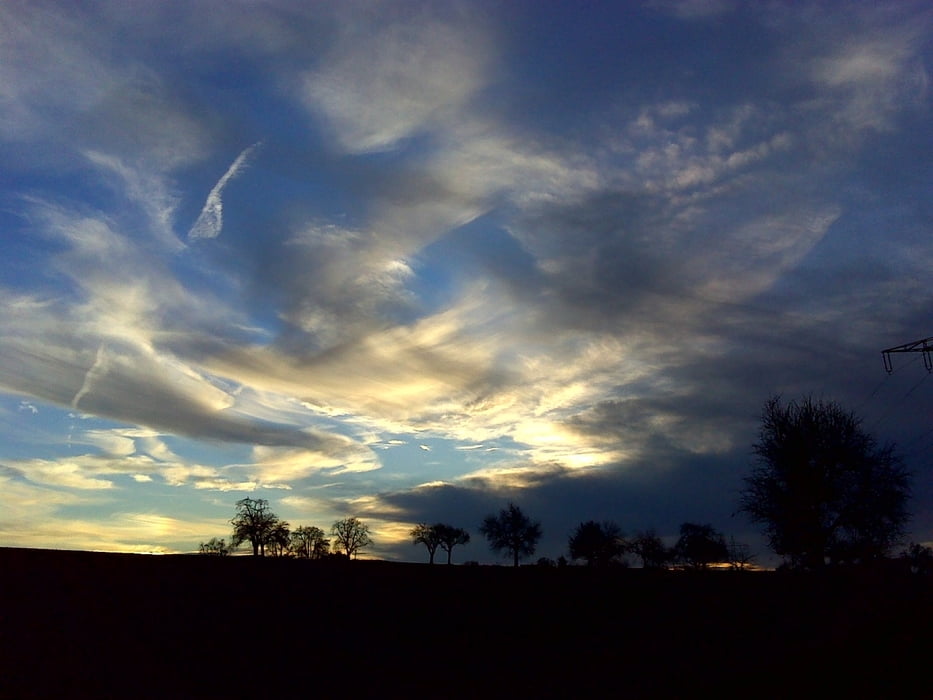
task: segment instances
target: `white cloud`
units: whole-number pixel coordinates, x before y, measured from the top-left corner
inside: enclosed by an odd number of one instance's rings
[[[306,76],[303,97],[308,108],[324,117],[336,135],[342,148],[355,154],[395,148],[401,140],[457,114],[485,80],[486,41],[466,22],[450,23],[424,18],[408,18],[405,22],[376,20],[373,25],[361,26],[358,18],[354,18],[323,65]]]
[[[88,499],[5,480],[0,476],[4,494],[3,514],[0,518],[0,539],[9,546],[124,552],[168,553],[197,551],[197,542],[229,532],[229,523],[226,519],[195,516],[185,519],[152,512],[108,512],[102,508],[101,517],[93,519],[60,516],[58,511],[61,506],[88,504]]]
[[[105,347],[102,342],[98,348],[94,362],[90,367],[85,375],[83,382],[79,390],[75,395],[71,402],[71,408],[76,410],[82,397],[89,392],[97,378],[106,373],[107,369],[107,363]]]
[[[250,469],[264,482],[270,483],[291,484],[323,470],[335,474],[353,472],[367,472],[381,468],[381,463],[373,452],[364,446],[347,439],[340,440],[335,435],[328,451],[260,446],[253,447],[253,458],[254,464]]]
[[[222,194],[229,181],[241,173],[247,166],[256,149],[262,145],[260,141],[243,150],[233,162],[211,190],[197,220],[188,233],[189,241],[201,238],[215,238],[220,234],[223,224],[223,209]]]
[[[802,73],[819,91],[808,105],[810,111],[823,117],[828,138],[831,129],[842,130],[831,142],[845,142],[865,129],[886,131],[894,128],[897,116],[907,109],[922,109],[929,93],[930,76],[921,55],[923,44],[929,34],[930,20],[913,18],[909,23],[899,24],[886,17],[884,8],[873,9],[867,6],[853,16],[858,19],[855,28],[842,24],[849,31],[830,31],[827,37],[821,36],[809,47],[811,54],[801,59]],[[824,25],[829,26],[833,18],[821,18]]]
[[[7,464],[19,470],[31,481],[37,483],[83,490],[113,489],[114,485],[113,481],[98,476],[101,470],[106,468],[106,464],[98,464],[96,458],[85,455],[72,458],[67,458],[59,460],[39,459],[7,460]]]
[[[172,193],[164,175],[157,170],[157,165],[145,164],[132,166],[117,157],[93,150],[88,150],[83,154],[90,162],[106,173],[117,176],[129,201],[139,206],[142,210],[149,224],[148,231],[154,240],[168,253],[176,253],[183,249],[184,245],[174,233],[174,214],[179,200]]]

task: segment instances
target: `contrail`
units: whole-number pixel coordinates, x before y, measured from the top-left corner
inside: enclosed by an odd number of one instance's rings
[[[99,346],[94,362],[86,373],[83,383],[80,389],[74,397],[71,403],[72,409],[77,409],[79,401],[89,392],[95,381],[107,371],[107,359],[105,353],[105,347],[103,343]]]
[[[227,183],[245,167],[250,156],[263,143],[260,141],[243,150],[216,184],[210,192],[198,218],[188,233],[188,240],[203,238],[215,238],[220,234],[223,223],[222,214],[222,201],[221,194]]]

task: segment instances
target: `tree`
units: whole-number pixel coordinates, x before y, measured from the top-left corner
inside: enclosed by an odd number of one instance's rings
[[[228,555],[230,551],[223,538],[219,538],[213,537],[209,541],[200,543],[199,548],[199,553],[209,555],[224,556]]]
[[[372,544],[368,526],[355,517],[351,517],[335,522],[332,527],[331,534],[335,536],[334,549],[342,549],[348,558],[355,558],[359,550]]]
[[[325,557],[330,549],[330,543],[323,530],[314,526],[300,526],[291,532],[290,549],[294,555],[301,558],[318,559]]]
[[[861,420],[835,403],[808,398],[783,404],[779,397],[772,397],[764,404],[758,441],[752,446],[758,462],[746,480],[740,506],[753,522],[762,524],[772,549],[796,567],[821,568],[827,563],[862,562],[885,556],[902,537],[908,517],[906,506],[910,491],[910,476],[891,444],[880,446],[861,426]]]
[[[647,530],[637,534],[630,544],[630,550],[641,559],[642,567],[646,569],[664,569],[671,559],[671,552],[653,530]]]
[[[933,549],[918,543],[913,543],[900,555],[900,559],[906,563],[908,569],[912,574],[926,576],[933,574]]]
[[[734,537],[730,537],[730,542],[728,547],[729,555],[729,563],[732,568],[738,570],[742,570],[751,565],[755,558],[755,556],[748,545],[743,543],[737,543]]]
[[[608,521],[601,523],[591,520],[579,524],[569,539],[568,546],[571,559],[585,559],[589,566],[607,567],[622,556],[627,548],[627,544],[618,525],[614,522]]]
[[[435,526],[430,526],[424,523],[421,523],[411,530],[410,534],[413,545],[421,544],[425,545],[429,555],[429,564],[433,564],[436,551],[440,544],[439,537]]]
[[[289,549],[291,533],[289,527],[289,523],[285,521],[277,520],[268,533],[267,542],[271,556],[278,557],[287,556],[289,553]]]
[[[540,523],[533,522],[516,506],[510,502],[506,508],[501,510],[498,515],[490,515],[485,518],[479,529],[486,538],[492,550],[498,552],[504,551],[512,557],[515,568],[519,565],[520,557],[534,554],[537,542],[541,536],[541,530]]]
[[[268,503],[265,499],[254,499],[246,498],[236,502],[236,516],[231,520],[234,530],[231,544],[235,547],[245,541],[249,541],[253,548],[253,555],[265,556],[265,546],[269,543],[271,534],[279,521],[278,517],[269,510]]]
[[[680,537],[674,548],[679,560],[689,567],[695,569],[706,569],[710,564],[729,561],[729,551],[722,534],[709,525],[702,525],[691,523],[683,523],[680,527]]]
[[[449,566],[452,562],[452,551],[455,546],[468,544],[470,540],[470,534],[464,529],[441,523],[438,523],[432,526],[438,539],[439,546],[447,553],[447,563]]]

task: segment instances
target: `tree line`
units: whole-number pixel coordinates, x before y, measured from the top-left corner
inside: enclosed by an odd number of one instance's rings
[[[289,524],[271,511],[267,500],[245,498],[235,502],[236,514],[231,521],[233,532],[229,545],[224,538],[213,538],[199,545],[199,553],[211,555],[227,555],[247,541],[252,547],[253,555],[280,557],[288,556],[310,559],[321,559],[335,555],[354,559],[360,551],[373,543],[368,526],[356,517],[350,517],[334,522],[330,531],[333,543],[321,528],[314,526],[300,526],[292,530]]]
[[[865,564],[885,559],[902,540],[909,520],[910,474],[892,444],[880,444],[862,426],[860,418],[833,402],[808,398],[787,402],[773,395],[764,404],[758,438],[752,447],[756,460],[740,495],[739,511],[761,527],[773,551],[784,558],[789,568],[813,570],[841,564]],[[571,560],[583,560],[590,566],[606,566],[624,563],[627,552],[637,556],[644,568],[684,567],[699,570],[721,562],[744,569],[753,559],[747,546],[730,541],[709,524],[682,523],[678,541],[670,548],[652,531],[639,532],[631,539],[625,538],[616,522],[581,522],[567,540]],[[517,567],[521,558],[532,555],[541,534],[540,524],[531,520],[513,504],[484,520],[480,527],[492,550],[505,553]],[[913,569],[933,570],[933,549],[912,543],[902,555]],[[413,541],[429,544],[420,537]]]
[[[778,397],[770,397],[764,405],[758,438],[752,447],[756,460],[740,496],[739,511],[761,526],[773,551],[784,558],[788,567],[813,570],[829,565],[864,563],[885,559],[903,538],[909,516],[906,508],[910,493],[910,474],[891,444],[880,445],[862,428],[860,419],[835,403],[811,398],[785,403]],[[597,567],[627,564],[625,554],[634,555],[644,568],[682,567],[700,570],[721,562],[741,569],[752,561],[748,546],[729,541],[710,524],[682,523],[677,542],[669,548],[653,530],[642,531],[627,539],[614,521],[581,521],[568,538],[569,559]],[[250,541],[254,555],[293,556],[317,559],[336,551],[349,558],[373,543],[366,525],[354,517],[334,522],[330,534],[335,538],[332,544],[318,527],[299,527],[293,531],[269,510],[267,501],[249,498],[238,501],[231,546]],[[508,558],[514,566],[534,554],[543,529],[512,502],[485,518],[478,528],[492,550]],[[453,549],[470,541],[469,531],[446,523],[419,523],[410,532],[412,544],[425,546],[432,565],[438,548],[447,554],[447,563],[451,565]],[[914,544],[905,553],[914,568],[933,569],[933,550]],[[226,553],[225,541],[214,539],[200,545],[203,553]]]

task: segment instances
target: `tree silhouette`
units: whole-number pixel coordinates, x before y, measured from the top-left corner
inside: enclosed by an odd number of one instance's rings
[[[710,564],[729,561],[729,551],[722,534],[709,525],[702,525],[691,523],[683,523],[680,527],[680,537],[674,548],[679,560],[690,568],[699,569],[706,569]]]
[[[626,550],[627,544],[618,525],[614,522],[608,521],[601,523],[592,520],[579,524],[569,539],[568,546],[571,559],[585,559],[589,566],[605,567],[618,560]]]
[[[335,537],[334,544],[334,549],[342,549],[348,558],[355,558],[359,550],[372,544],[368,526],[355,517],[350,517],[335,522],[332,527],[331,534]]]
[[[420,523],[411,530],[410,534],[413,545],[421,544],[425,545],[429,555],[429,564],[433,564],[436,551],[440,544],[439,536],[436,530],[436,526],[430,526],[424,523]]]
[[[730,566],[734,569],[741,570],[746,568],[754,561],[755,557],[748,545],[743,543],[737,543],[734,537],[730,537],[730,541],[728,546]]]
[[[223,538],[218,538],[214,537],[207,541],[199,544],[199,553],[208,555],[225,556],[229,554],[229,548]]]
[[[912,543],[900,556],[901,560],[905,562],[909,571],[913,574],[917,575],[928,576],[933,575],[933,549],[918,543]]]
[[[330,547],[330,543],[323,530],[314,526],[300,526],[291,532],[290,549],[298,558],[319,559],[327,555]]]
[[[516,506],[510,502],[506,508],[501,510],[498,515],[490,515],[485,518],[479,529],[486,538],[492,550],[498,552],[504,551],[513,558],[514,567],[518,567],[520,558],[534,554],[537,542],[541,536],[541,530],[540,523],[533,522]]]
[[[277,520],[268,534],[267,543],[269,547],[270,554],[275,557],[288,556],[291,534],[288,521]]]
[[[246,541],[250,542],[253,548],[253,555],[265,556],[265,546],[269,543],[271,534],[279,521],[277,516],[269,510],[268,502],[264,499],[255,499],[245,498],[236,502],[236,515],[231,521],[234,529],[232,543],[234,547]]]
[[[646,569],[664,569],[673,555],[653,530],[647,530],[637,534],[630,544],[630,550],[641,559],[642,567]]]
[[[438,523],[432,526],[437,537],[439,545],[447,554],[447,563],[449,566],[452,562],[452,551],[455,546],[468,544],[470,540],[470,534],[464,529],[441,523]]]
[[[819,568],[829,563],[865,561],[884,556],[902,537],[908,516],[906,506],[910,491],[909,475],[890,443],[879,447],[874,438],[862,429],[860,419],[835,403],[809,398],[783,405],[779,397],[772,397],[765,403],[758,440],[752,447],[759,461],[746,480],[740,506],[753,522],[762,523],[772,549],[798,567]]]

